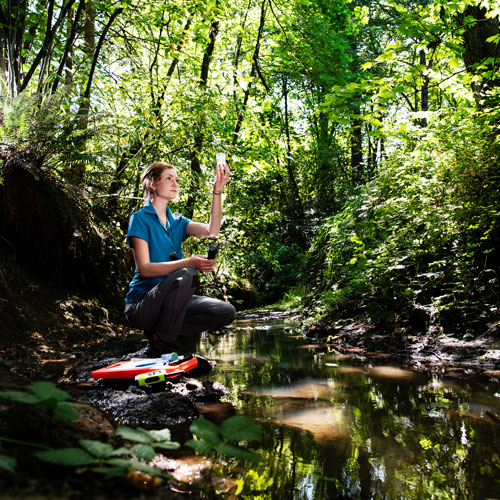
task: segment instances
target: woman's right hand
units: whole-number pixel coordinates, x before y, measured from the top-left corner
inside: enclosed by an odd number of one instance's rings
[[[214,269],[216,263],[216,259],[207,259],[206,256],[200,255],[196,255],[189,258],[189,266],[201,272],[207,273]]]

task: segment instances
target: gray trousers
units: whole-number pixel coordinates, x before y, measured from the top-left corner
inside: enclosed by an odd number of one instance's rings
[[[228,325],[235,319],[236,313],[234,306],[224,301],[207,297],[194,295],[198,282],[198,272],[192,268],[187,267],[169,275],[146,294],[138,297],[125,306],[125,315],[127,319],[134,327],[150,332],[155,332],[162,341],[169,343],[173,343],[180,337],[192,336]]]

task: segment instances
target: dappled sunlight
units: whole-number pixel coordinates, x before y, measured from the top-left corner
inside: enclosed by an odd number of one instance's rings
[[[417,372],[410,370],[406,370],[398,367],[392,366],[375,366],[377,367],[372,367],[369,371],[370,374],[378,377],[400,379],[420,379],[424,380],[424,376],[423,376]]]
[[[349,418],[345,409],[341,408],[307,408],[285,413],[277,423],[307,431],[311,433],[317,443],[324,445],[333,443],[337,440],[348,436],[348,430]]]
[[[352,374],[367,375],[368,372],[365,368],[357,366],[340,366],[335,370],[339,373],[348,374]]]
[[[264,396],[277,399],[286,398],[292,398],[305,399],[313,401],[320,400],[331,400],[335,392],[339,385],[329,380],[316,380],[312,381],[299,381],[288,386],[284,387],[264,387],[259,389],[247,391],[246,394],[257,396]]]

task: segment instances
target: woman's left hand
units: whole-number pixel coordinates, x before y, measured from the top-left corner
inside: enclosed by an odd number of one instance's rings
[[[228,183],[230,175],[230,170],[228,165],[225,161],[224,163],[217,163],[216,170],[216,178],[214,186],[214,191],[218,193],[222,191],[223,187]]]

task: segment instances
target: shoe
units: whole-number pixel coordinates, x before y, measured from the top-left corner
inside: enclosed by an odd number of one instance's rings
[[[220,336],[225,335],[231,332],[232,332],[232,328],[225,327],[221,327],[219,328],[218,328],[208,331],[208,334],[213,335]]]
[[[168,343],[161,340],[155,332],[144,332],[148,340],[148,347],[146,351],[147,356],[152,358],[156,358],[161,357],[162,354],[169,354],[173,352],[178,352],[178,346],[174,343]]]

